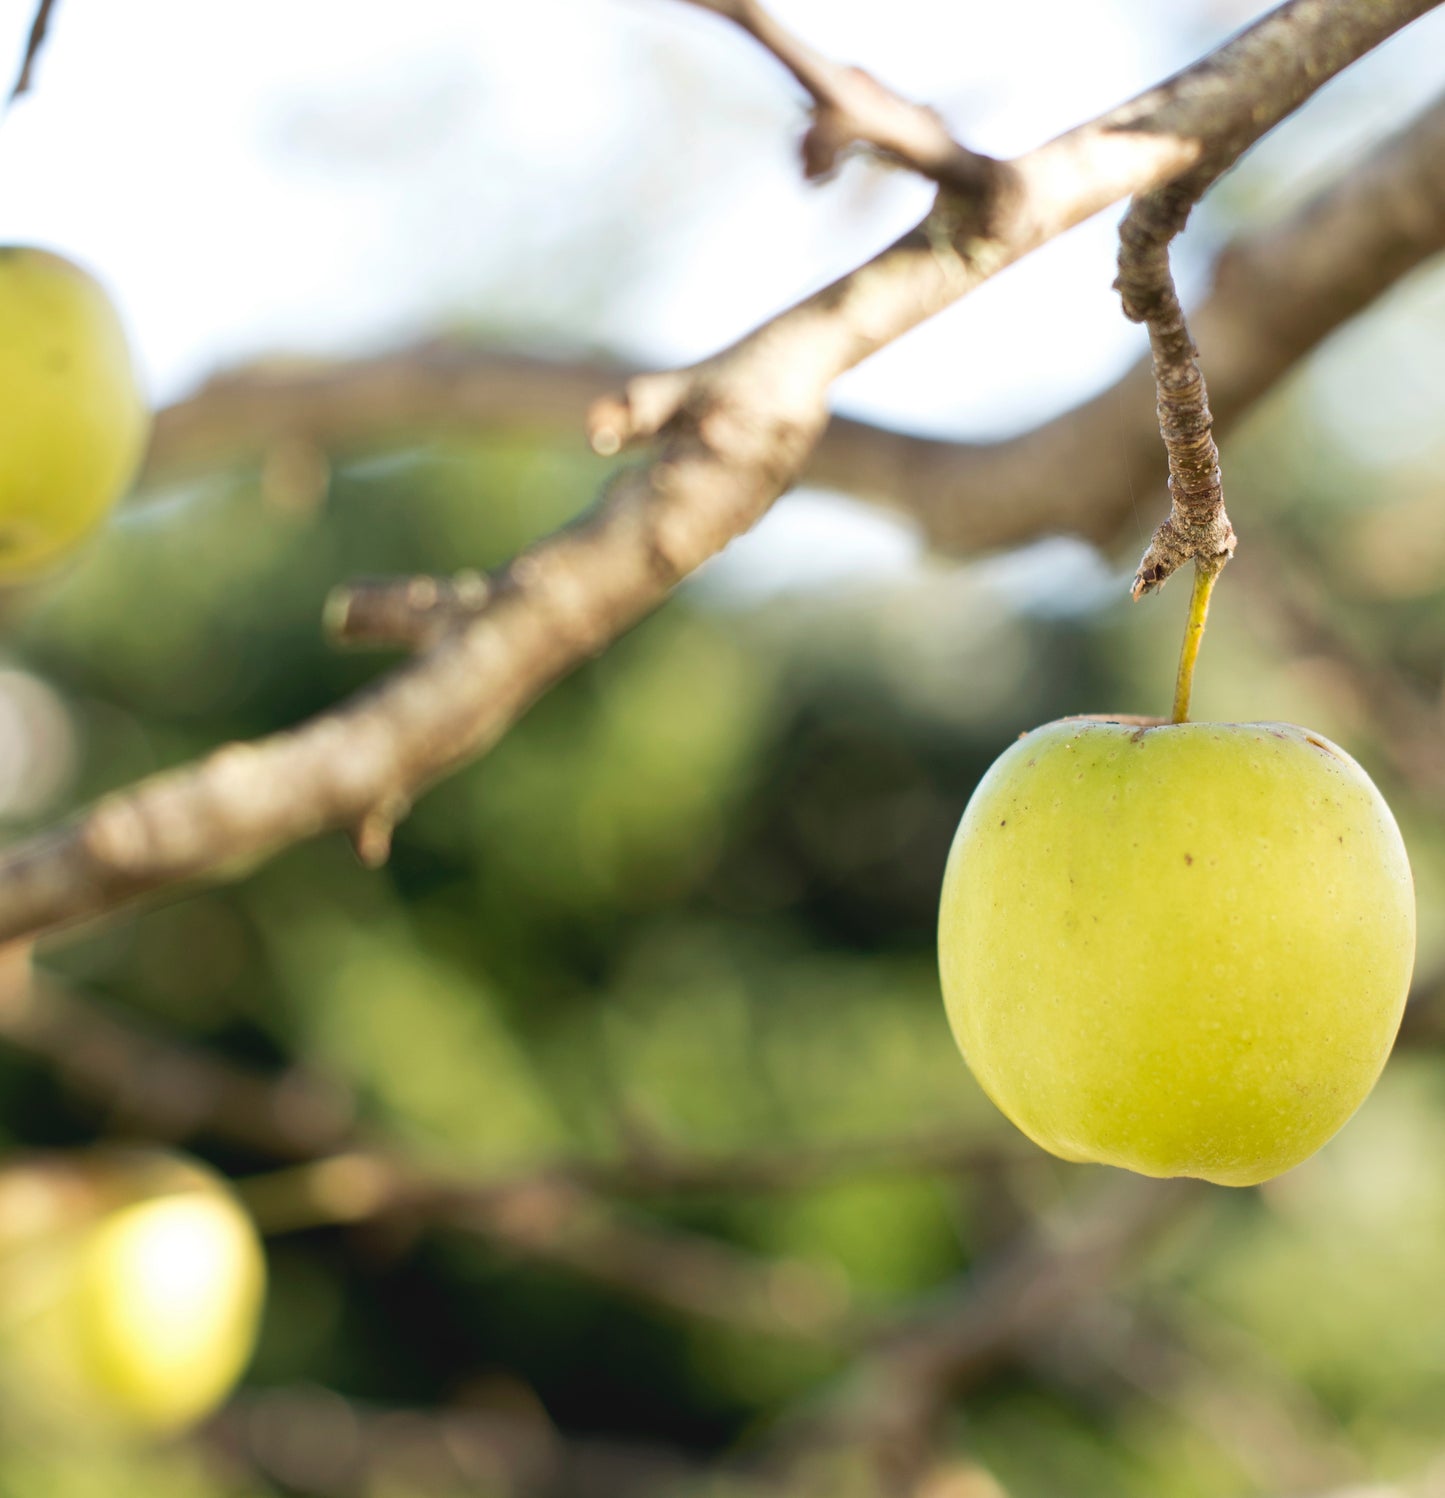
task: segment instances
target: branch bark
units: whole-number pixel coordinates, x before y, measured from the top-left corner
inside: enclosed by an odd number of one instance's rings
[[[1138,567],[1131,591],[1135,600],[1161,586],[1173,572],[1190,560],[1212,579],[1233,554],[1236,538],[1225,509],[1219,459],[1205,380],[1171,273],[1168,248],[1185,226],[1191,210],[1214,177],[1209,173],[1193,175],[1135,199],[1121,225],[1118,286],[1126,316],[1147,326],[1157,393],[1157,413],[1169,469],[1170,515],[1156,531]]]
[[[661,436],[656,461],[620,475],[596,509],[520,556],[499,576],[485,611],[459,621],[431,647],[368,690],[294,730],[220,751],[107,798],[78,819],[12,846],[0,861],[0,940],[44,932],[112,910],[182,880],[237,871],[285,845],[333,828],[364,829],[464,761],[483,753],[546,688],[661,603],[679,580],[753,524],[799,476],[826,423],[826,392],[833,379],[1049,239],[1124,196],[1149,192],[1206,162],[1233,158],[1345,66],[1432,7],[1431,0],[1291,0],[1200,62],[1110,113],[1016,159],[979,199],[942,191],[929,218],[880,255],[698,367],[634,379],[622,397],[594,408],[590,431],[598,448]]]

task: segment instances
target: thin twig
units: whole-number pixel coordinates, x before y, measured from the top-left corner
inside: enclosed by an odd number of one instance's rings
[[[954,139],[936,110],[902,99],[864,70],[834,63],[781,26],[757,0],[687,0],[691,4],[727,18],[749,34],[791,73],[814,100],[813,122],[802,143],[804,170],[812,180],[831,174],[844,152],[857,145],[870,147],[974,202],[987,202],[1007,173],[1004,163],[965,148]]]
[[[1131,590],[1135,599],[1157,589],[1179,567],[1192,560],[1208,585],[1233,553],[1237,541],[1225,509],[1219,459],[1205,382],[1170,269],[1169,245],[1184,227],[1193,205],[1218,174],[1212,167],[1135,199],[1121,224],[1118,287],[1127,317],[1148,327],[1156,385],[1159,426],[1168,457],[1171,514],[1156,531],[1138,567]],[[1181,683],[1187,712],[1188,681]]]
[[[6,100],[4,110],[0,112],[0,118],[22,96],[32,89],[35,66],[46,41],[49,27],[57,0],[39,0],[28,36],[20,70]]]

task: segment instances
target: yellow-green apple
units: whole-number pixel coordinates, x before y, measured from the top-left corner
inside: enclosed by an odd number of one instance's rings
[[[253,1352],[263,1298],[265,1273],[262,1247],[249,1216],[221,1178],[191,1160],[158,1151],[100,1150],[81,1155],[32,1158],[0,1170],[0,1371],[7,1403],[43,1428],[57,1427],[100,1438],[166,1434],[184,1428],[214,1408],[230,1391]]]
[[[23,579],[45,570],[69,552],[97,526],[132,481],[147,437],[149,418],[120,320],[105,291],[90,275],[60,256],[32,247],[0,247],[0,580]]]
[[[1030,732],[1001,755],[977,787],[957,831],[944,878],[938,936],[942,984],[953,1033],[984,1092],[1032,1140],[1067,1160],[1103,1162],[1153,1176],[1193,1176],[1232,1186],[1261,1182],[1299,1163],[1325,1143],[1363,1102],[1384,1065],[1398,1028],[1413,966],[1416,912],[1410,868],[1399,830],[1382,796],[1357,762],[1321,736],[1288,724],[1193,722],[1142,727],[1118,721],[1064,720]]]

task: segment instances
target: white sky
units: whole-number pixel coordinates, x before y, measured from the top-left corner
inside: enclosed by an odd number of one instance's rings
[[[0,127],[0,242],[46,242],[96,268],[121,303],[155,399],[165,402],[225,363],[276,351],[353,351],[460,325],[509,341],[593,344],[664,362],[703,355],[861,258],[918,217],[930,194],[909,176],[858,162],[822,189],[800,183],[794,152],[802,114],[792,80],[729,26],[672,0],[411,0],[405,5],[365,0],[62,0],[34,90]],[[820,47],[938,105],[972,146],[1013,153],[1096,113],[1186,62],[1262,8],[1229,0],[1018,0],[1013,5],[947,0],[776,0],[774,11]],[[1106,215],[1040,252],[841,382],[840,408],[920,429],[983,436],[1028,425],[1109,380],[1143,345],[1112,294],[1113,216]],[[1286,194],[1309,184],[1337,150],[1384,132],[1445,79],[1445,12],[1418,24],[1282,130],[1248,170]],[[832,509],[827,543],[889,568],[912,555],[900,534]],[[0,0],[0,58],[19,58],[33,0]],[[761,538],[791,552],[819,527],[796,509]],[[1044,320],[1067,329],[1067,359],[1040,359],[1030,331]]]

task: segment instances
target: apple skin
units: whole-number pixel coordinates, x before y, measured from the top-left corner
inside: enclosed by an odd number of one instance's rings
[[[1005,751],[978,784],[955,835],[942,890],[939,933],[941,979],[952,1032],[982,1089],[1027,1136],[1065,1160],[1101,1162],[1155,1177],[1191,1176],[1236,1187],[1265,1181],[1308,1158],[1340,1128],[1369,1094],[1391,1050],[1407,995],[1415,951],[1415,901],[1407,855],[1392,813],[1367,775],[1348,755],[1318,735],[1287,723],[1193,723],[1145,727],[1100,720],[1066,720],[1039,727]]]
[[[32,1426],[97,1441],[157,1437],[177,1432],[209,1413],[230,1392],[253,1352],[264,1295],[265,1271],[262,1247],[250,1218],[221,1178],[189,1159],[156,1151],[100,1150],[82,1156],[40,1157],[0,1172],[0,1365],[6,1404],[24,1412]]]
[[[141,393],[123,328],[106,292],[86,272],[58,255],[32,248],[0,245],[0,580],[26,580],[54,566],[96,527],[128,487],[140,461],[149,430],[149,412]]]

